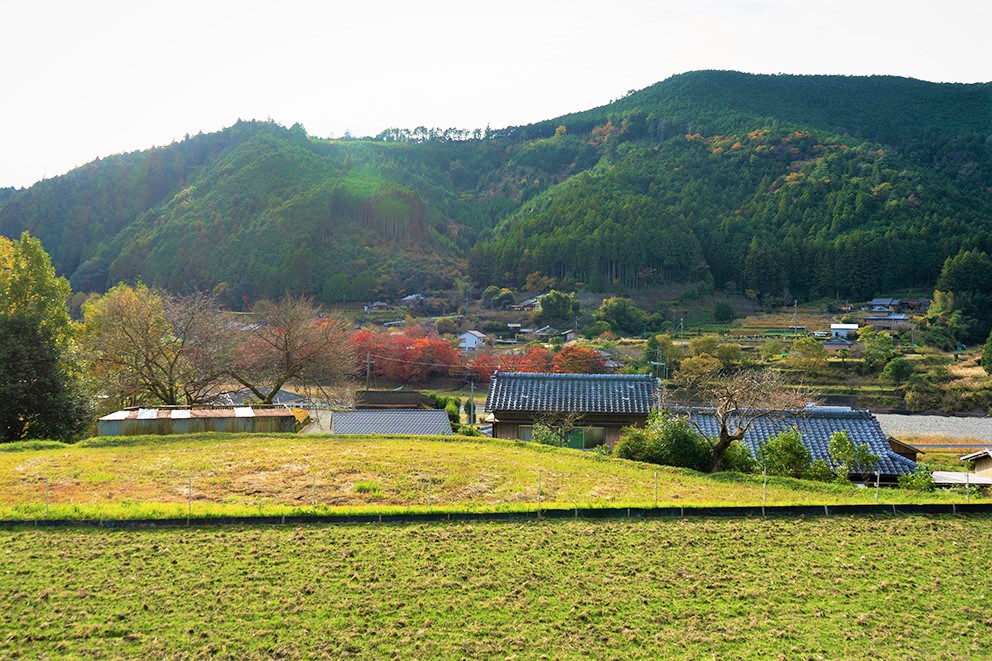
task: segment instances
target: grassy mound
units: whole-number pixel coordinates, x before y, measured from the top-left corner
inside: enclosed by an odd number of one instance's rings
[[[726,473],[711,475],[608,458],[591,453],[512,441],[461,437],[354,437],[236,434],[200,434],[183,436],[97,437],[74,446],[40,447],[0,453],[0,518],[128,518],[317,513],[356,513],[437,510],[482,511],[552,507],[761,505],[763,498],[762,477]],[[770,477],[767,492],[768,505],[874,503],[874,490]],[[944,494],[922,495],[882,489],[879,502],[950,502],[961,497]]]

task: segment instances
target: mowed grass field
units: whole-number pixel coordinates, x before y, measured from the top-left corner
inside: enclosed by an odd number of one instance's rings
[[[617,659],[692,658],[871,658],[928,659],[987,658],[992,645],[991,572],[992,519],[906,516],[870,518],[611,521],[551,520],[528,522],[401,524],[117,531],[80,529],[0,531],[0,657],[143,658],[577,658]]]
[[[73,446],[32,443],[0,445],[0,518],[34,519],[43,517],[109,519],[267,514],[356,513],[436,510],[473,511],[537,508],[539,499],[542,507],[664,506],[761,505],[764,498],[761,475],[724,474],[712,475],[603,457],[591,453],[512,441],[458,437],[345,437],[301,435],[201,434],[185,436],[111,437],[91,439]],[[875,490],[770,477],[766,504],[875,503]],[[922,494],[883,488],[878,499],[883,503],[963,501],[963,496],[951,494]]]

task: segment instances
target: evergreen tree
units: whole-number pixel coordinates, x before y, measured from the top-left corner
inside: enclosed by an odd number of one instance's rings
[[[71,359],[72,326],[66,304],[70,291],[67,280],[56,276],[50,261],[39,241],[25,232],[16,243],[0,237],[0,443],[32,438],[49,438],[61,440],[76,440],[85,430],[92,407],[83,393],[78,372]]]

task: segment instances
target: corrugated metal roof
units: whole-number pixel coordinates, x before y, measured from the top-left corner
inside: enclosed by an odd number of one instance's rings
[[[839,407],[819,407],[807,409],[798,413],[785,412],[756,420],[750,427],[743,440],[754,456],[766,440],[772,436],[795,427],[799,430],[803,443],[810,451],[812,459],[830,461],[828,450],[830,438],[835,432],[846,431],[850,440],[857,445],[867,444],[872,453],[880,457],[878,466],[881,473],[889,475],[909,474],[915,471],[915,463],[893,452],[877,420],[867,411],[860,411]],[[719,433],[719,425],[712,411],[699,409],[675,411],[683,414],[688,413],[706,435],[716,437]]]
[[[452,435],[452,429],[446,411],[442,410],[414,410],[367,410],[337,411],[333,413],[331,423],[332,433],[339,434],[392,435]]]
[[[487,411],[522,411],[527,412],[560,411],[584,413],[647,414],[654,404],[657,390],[657,380],[649,375],[598,375],[496,372],[491,380],[486,405]]]
[[[294,417],[293,412],[285,407],[163,407],[159,408],[133,408],[123,409],[104,416],[99,420],[106,421],[140,420],[225,418],[248,417]]]
[[[950,471],[933,471],[932,476],[936,485],[962,485],[985,486],[992,485],[992,478],[971,473]]]

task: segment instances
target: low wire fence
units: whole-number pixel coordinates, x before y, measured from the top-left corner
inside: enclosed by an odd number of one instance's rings
[[[497,473],[458,475],[427,472],[391,473],[388,480],[362,472],[298,472],[292,475],[262,472],[233,477],[204,474],[144,479],[116,479],[106,475],[37,477],[8,481],[0,494],[0,521],[109,521],[277,518],[356,519],[387,520],[391,517],[516,516],[657,516],[726,515],[757,516],[773,514],[820,515],[849,512],[884,513],[907,511],[959,513],[984,510],[990,500],[969,485],[956,492],[926,494],[876,487],[856,489],[834,484],[804,483],[805,491],[796,489],[796,481],[783,482],[784,478],[726,475],[714,477],[703,487],[699,477],[646,469],[635,475],[600,476],[538,472],[509,479]]]

